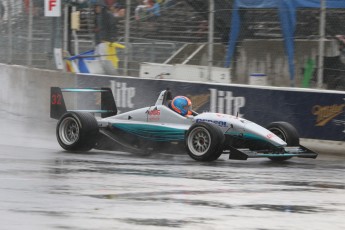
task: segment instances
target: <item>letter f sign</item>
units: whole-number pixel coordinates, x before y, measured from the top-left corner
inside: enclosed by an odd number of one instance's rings
[[[44,0],[45,2],[45,16],[48,17],[60,17],[61,15],[61,0]]]
[[[49,11],[53,11],[52,10],[56,5],[56,0],[49,0]]]

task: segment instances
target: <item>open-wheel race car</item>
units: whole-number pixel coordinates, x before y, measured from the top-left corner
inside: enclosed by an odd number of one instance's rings
[[[265,128],[255,123],[238,116],[217,113],[205,112],[199,114],[193,111],[192,115],[182,116],[171,109],[168,105],[172,98],[170,90],[163,90],[154,105],[118,114],[116,104],[110,88],[90,88],[88,89],[51,87],[51,106],[50,117],[58,120],[56,134],[58,142],[62,148],[68,151],[87,151],[94,148],[99,149],[105,148],[114,150],[119,149],[131,152],[140,152],[155,151],[175,153],[179,149],[187,153],[193,159],[199,161],[215,161],[223,154],[229,154],[229,159],[245,160],[249,158],[258,158],[265,157],[275,161],[283,161],[293,157],[316,158],[318,153],[300,145],[298,132],[292,125],[286,122],[273,122]],[[63,96],[63,92],[93,92],[101,94],[101,108],[97,110],[67,110]],[[100,117],[94,115],[100,113]]]

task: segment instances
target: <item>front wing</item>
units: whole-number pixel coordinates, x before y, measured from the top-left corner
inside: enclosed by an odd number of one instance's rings
[[[318,154],[311,150],[305,147],[300,145],[301,146],[289,147],[285,147],[283,152],[277,152],[265,150],[266,151],[255,151],[247,149],[237,149],[230,146],[230,152],[229,159],[242,160],[246,160],[249,158],[278,158],[294,157],[307,158],[316,158]]]

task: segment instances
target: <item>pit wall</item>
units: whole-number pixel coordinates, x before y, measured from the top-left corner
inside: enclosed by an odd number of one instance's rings
[[[50,86],[71,87],[111,87],[119,110],[123,112],[154,104],[161,90],[169,88],[174,96],[183,95],[190,97],[193,103],[193,109],[199,112],[207,111],[231,114],[245,118],[264,126],[273,121],[286,121],[292,123],[298,130],[302,138],[339,141],[345,142],[345,92],[320,90],[314,90],[291,88],[265,87],[242,85],[208,84],[204,83],[166,80],[147,79],[126,77],[117,77],[89,75],[85,74],[76,75],[59,72],[28,68],[20,66],[0,65],[0,109],[13,113],[36,118],[49,120],[50,92]],[[99,99],[92,94],[82,94],[65,96],[67,105],[82,109],[99,105]]]

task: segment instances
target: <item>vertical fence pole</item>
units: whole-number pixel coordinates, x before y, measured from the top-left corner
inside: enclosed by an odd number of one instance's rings
[[[77,31],[74,29],[73,28],[72,33],[74,41],[74,55],[75,55],[79,54],[79,41]],[[76,6],[72,6],[72,12],[76,12],[77,11],[77,7]]]
[[[9,0],[7,2],[7,16],[8,34],[8,57],[7,62],[10,64],[12,64],[13,60],[13,38],[12,21],[12,2]]]
[[[69,6],[68,3],[65,3],[64,8],[64,17],[63,24],[64,22],[63,29],[63,50],[65,51],[69,51],[68,48],[68,33],[69,29],[68,27],[69,9],[68,11]]]
[[[322,88],[323,82],[323,67],[324,61],[323,63],[324,51],[325,32],[326,18],[326,0],[321,0],[320,5],[320,21],[319,32],[320,36],[319,41],[318,67],[317,78],[317,86],[318,88]]]
[[[128,71],[129,55],[130,43],[129,45],[130,29],[130,20],[131,4],[131,0],[126,0],[126,7],[125,30],[125,45],[126,47],[124,51],[125,56],[124,59],[124,76],[128,76]]]
[[[32,54],[33,30],[33,1],[29,1],[29,3],[28,26],[27,44],[27,66],[32,66]]]
[[[208,81],[211,81],[212,76],[213,56],[213,51],[214,33],[214,0],[209,0],[209,11],[208,36]]]

